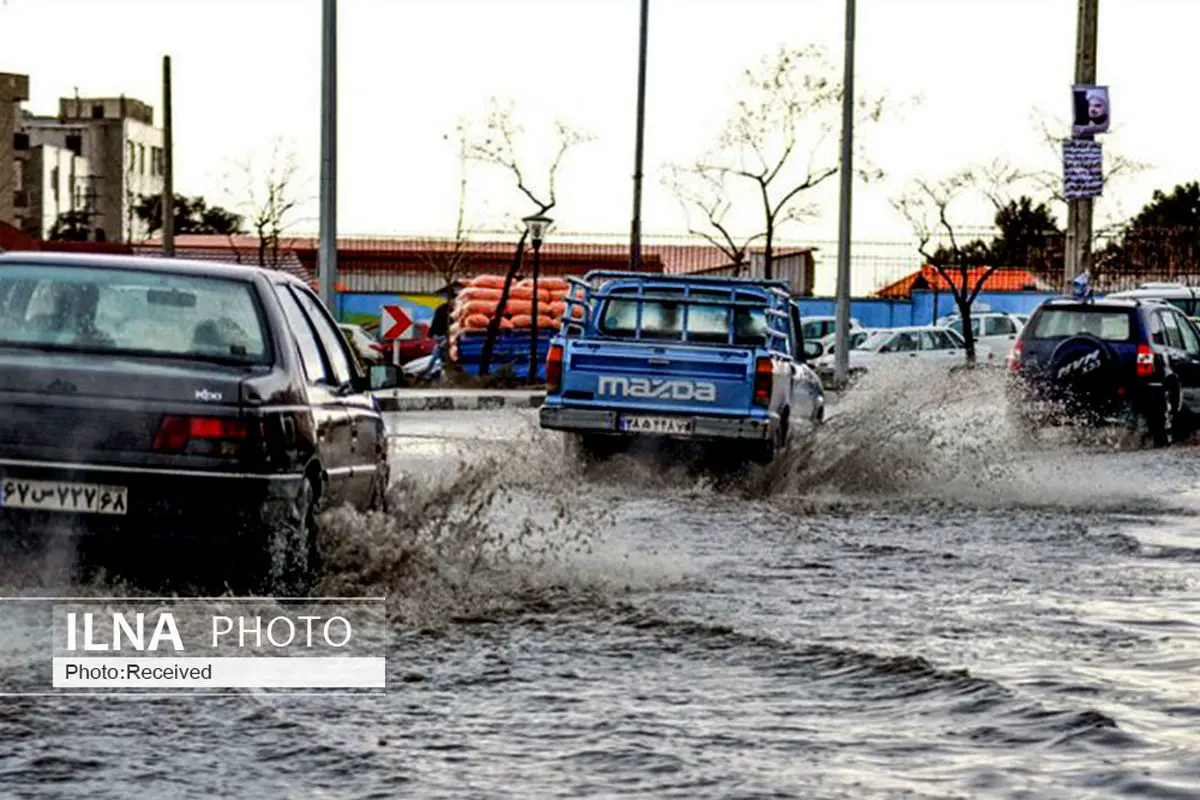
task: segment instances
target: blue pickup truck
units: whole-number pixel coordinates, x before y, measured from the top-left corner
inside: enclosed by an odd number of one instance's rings
[[[818,347],[802,341],[799,310],[783,281],[657,275],[628,272],[595,271],[571,281],[562,331],[550,342],[546,365],[547,394],[540,411],[540,427],[565,432],[584,455],[608,455],[635,439],[654,437],[721,445],[721,453],[765,464],[792,443],[794,432],[806,435],[824,420],[825,402],[821,381],[806,362]]]

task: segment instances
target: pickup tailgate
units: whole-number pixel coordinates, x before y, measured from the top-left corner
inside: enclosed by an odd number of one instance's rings
[[[584,340],[568,340],[565,347],[562,397],[564,405],[684,414],[744,415],[751,406],[754,364],[750,347],[692,346],[678,344],[591,342]]]

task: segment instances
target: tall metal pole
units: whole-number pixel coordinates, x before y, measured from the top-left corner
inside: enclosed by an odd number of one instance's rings
[[[1080,198],[1069,201],[1064,267],[1064,292],[1070,293],[1073,279],[1076,275],[1090,270],[1093,223],[1093,198]],[[1090,85],[1096,82],[1097,62],[1098,0],[1079,0],[1075,69],[1075,84],[1080,85]],[[1078,138],[1094,139],[1094,135],[1088,134]]]
[[[163,123],[163,183],[161,209],[163,256],[173,258],[175,254],[174,231],[173,150],[172,104],[171,81],[171,60],[169,55],[164,55],[162,63]]]
[[[845,44],[843,88],[843,110],[840,173],[840,211],[835,328],[835,383],[839,386],[844,385],[848,376],[851,279],[850,269],[853,166],[853,138],[855,95],[854,87],[855,0],[846,0]]]
[[[631,228],[630,269],[637,272],[641,266],[641,211],[644,143],[646,81],[649,0],[641,0],[637,102],[637,119],[636,124],[633,211]]]
[[[532,241],[534,255],[533,266],[531,324],[531,340],[529,356],[529,374],[528,381],[531,385],[537,381],[538,373],[539,336],[538,317],[540,309],[539,286],[540,260],[540,251],[542,240],[540,236],[535,236]]]
[[[330,310],[337,316],[335,289],[337,267],[336,179],[337,145],[336,0],[323,0],[321,136],[320,205],[318,271],[322,298]]]

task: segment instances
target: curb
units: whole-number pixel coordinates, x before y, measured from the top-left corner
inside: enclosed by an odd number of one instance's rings
[[[491,410],[503,408],[539,408],[544,400],[544,393],[536,392],[500,394],[481,392],[476,394],[434,394],[406,395],[402,393],[377,396],[378,408],[384,412],[429,411],[460,411]]]

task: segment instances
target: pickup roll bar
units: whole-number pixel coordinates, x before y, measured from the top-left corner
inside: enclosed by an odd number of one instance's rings
[[[740,278],[634,273],[626,271],[594,270],[582,277],[568,276],[569,289],[565,301],[567,306],[563,322],[564,330],[568,336],[570,327],[580,328],[598,302],[614,299],[636,303],[635,340],[642,339],[643,309],[647,302],[666,302],[683,308],[680,343],[700,343],[689,338],[689,311],[696,306],[721,306],[727,310],[728,344],[735,344],[735,310],[740,309],[763,310],[768,323],[764,334],[769,349],[786,349],[789,341],[790,315],[787,309],[791,299],[787,282]],[[670,292],[675,287],[682,289],[682,294]],[[739,299],[739,295],[751,295],[753,299]],[[578,318],[572,313],[575,308],[581,309]],[[693,291],[699,292],[701,296],[692,296]]]

